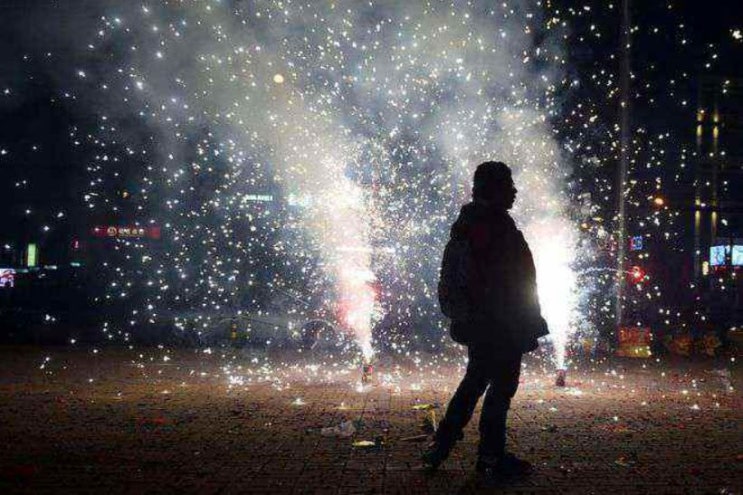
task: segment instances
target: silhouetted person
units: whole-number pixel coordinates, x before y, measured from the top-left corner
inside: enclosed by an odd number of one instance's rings
[[[536,271],[529,247],[507,211],[513,206],[517,192],[509,167],[500,162],[486,162],[479,165],[474,174],[473,201],[463,206],[458,218],[451,229],[451,236],[444,253],[439,284],[439,299],[443,313],[451,319],[451,335],[454,340],[468,347],[468,364],[465,376],[451,400],[431,444],[423,456],[424,462],[433,470],[446,459],[455,443],[463,436],[463,429],[470,420],[479,398],[486,393],[479,425],[480,439],[476,470],[492,477],[531,472],[531,464],[506,451],[506,420],[511,400],[518,387],[522,354],[537,349],[537,338],[548,334],[546,323],[541,316],[536,287]]]

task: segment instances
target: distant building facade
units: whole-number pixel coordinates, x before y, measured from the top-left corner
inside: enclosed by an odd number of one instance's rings
[[[708,313],[734,324],[740,320],[743,267],[743,79],[733,79],[705,76],[699,82],[695,129],[696,139],[696,154],[693,211],[694,243],[694,279]]]

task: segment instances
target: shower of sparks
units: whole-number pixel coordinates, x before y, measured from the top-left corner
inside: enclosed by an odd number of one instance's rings
[[[466,7],[429,2],[414,7],[391,4],[343,9],[332,4],[251,2],[188,2],[155,6],[105,16],[89,41],[90,60],[76,72],[86,93],[102,100],[99,131],[78,138],[103,149],[91,165],[90,207],[121,215],[122,204],[110,197],[109,182],[119,178],[141,224],[162,224],[171,248],[154,254],[147,244],[130,243],[142,252],[140,271],[149,290],[145,312],[135,311],[131,322],[167,315],[185,307],[205,330],[217,315],[260,312],[273,291],[289,292],[310,303],[292,311],[320,313],[352,336],[366,359],[371,358],[373,326],[386,318],[411,338],[423,325],[443,327],[434,301],[437,269],[448,226],[459,206],[467,201],[473,167],[482,160],[496,158],[512,164],[522,191],[516,215],[531,241],[544,276],[540,277],[546,313],[561,353],[571,328],[569,311],[574,308],[571,265],[577,244],[576,225],[569,220],[565,178],[571,168],[555,137],[552,121],[557,118],[556,94],[570,83],[563,76],[558,30],[545,29],[539,3],[523,2],[514,8]],[[132,292],[131,266],[117,266],[108,299]],[[136,117],[153,135],[142,142],[123,134],[115,122]]]
[[[435,301],[438,269],[449,228],[460,206],[469,200],[473,168],[484,159],[503,160],[513,168],[519,194],[513,214],[535,253],[542,310],[550,326],[555,363],[564,368],[572,336],[589,336],[611,323],[616,246],[613,233],[613,169],[618,153],[616,118],[618,95],[614,49],[599,48],[616,20],[616,5],[560,9],[553,1],[475,2],[327,2],[248,0],[241,1],[208,0],[137,4],[117,2],[95,4],[101,15],[83,22],[65,49],[71,54],[63,69],[55,68],[61,98],[85,115],[70,131],[71,143],[85,165],[87,179],[82,192],[91,225],[130,225],[162,232],[157,240],[134,236],[110,240],[95,268],[103,288],[95,298],[107,320],[102,327],[107,338],[129,340],[133,333],[172,323],[202,344],[224,328],[268,346],[303,335],[309,322],[321,322],[340,346],[349,344],[369,362],[379,347],[403,354],[448,343],[447,326]],[[652,201],[665,190],[660,170],[671,161],[681,164],[675,181],[684,179],[692,148],[666,129],[639,126],[632,131],[630,182],[621,190],[630,207],[628,227],[648,242],[679,242],[678,211]],[[680,89],[690,70],[669,76],[662,87],[650,76],[653,64],[638,65],[634,104],[678,110],[690,106]],[[687,326],[650,275],[625,296],[628,308],[657,303],[663,326]],[[669,9],[667,25],[680,52],[689,48],[689,37]],[[580,75],[571,67],[571,49],[595,58]],[[50,235],[70,216],[56,210],[43,225],[43,235]],[[659,37],[665,28],[639,25],[633,36]],[[0,142],[0,160],[16,159],[19,150]],[[716,48],[709,44],[705,68],[720,64]],[[1,98],[15,99],[18,89],[3,82]],[[23,205],[28,218],[42,215]],[[18,179],[17,189],[29,187],[26,179]]]

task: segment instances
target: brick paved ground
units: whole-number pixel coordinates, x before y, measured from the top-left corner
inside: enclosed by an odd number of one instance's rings
[[[169,361],[163,361],[164,351],[76,350],[0,347],[0,492],[144,493],[167,492],[234,493],[556,493],[741,493],[743,482],[743,400],[714,370],[731,370],[733,387],[740,384],[740,364],[729,360],[668,362],[611,360],[570,371],[567,389],[554,389],[552,379],[530,360],[512,409],[511,449],[535,462],[538,471],[528,479],[496,487],[487,487],[472,474],[477,434],[473,423],[465,439],[437,475],[426,475],[417,459],[424,444],[400,440],[418,434],[425,412],[412,409],[416,404],[439,403],[445,405],[461,371],[457,366],[417,370],[403,363],[382,362],[375,375],[378,383],[368,390],[357,390],[358,370],[335,366],[307,366],[308,361],[284,357],[295,365],[268,366],[265,356],[241,352],[236,359],[190,351],[169,352]],[[360,420],[360,428],[352,438],[323,438],[317,429],[346,420]],[[380,448],[354,448],[353,441],[383,439]]]

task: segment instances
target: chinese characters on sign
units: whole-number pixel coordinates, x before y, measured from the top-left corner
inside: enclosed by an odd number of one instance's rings
[[[158,226],[145,227],[135,226],[97,226],[92,229],[92,233],[94,237],[115,238],[147,238],[157,240],[161,238],[161,228]]]

